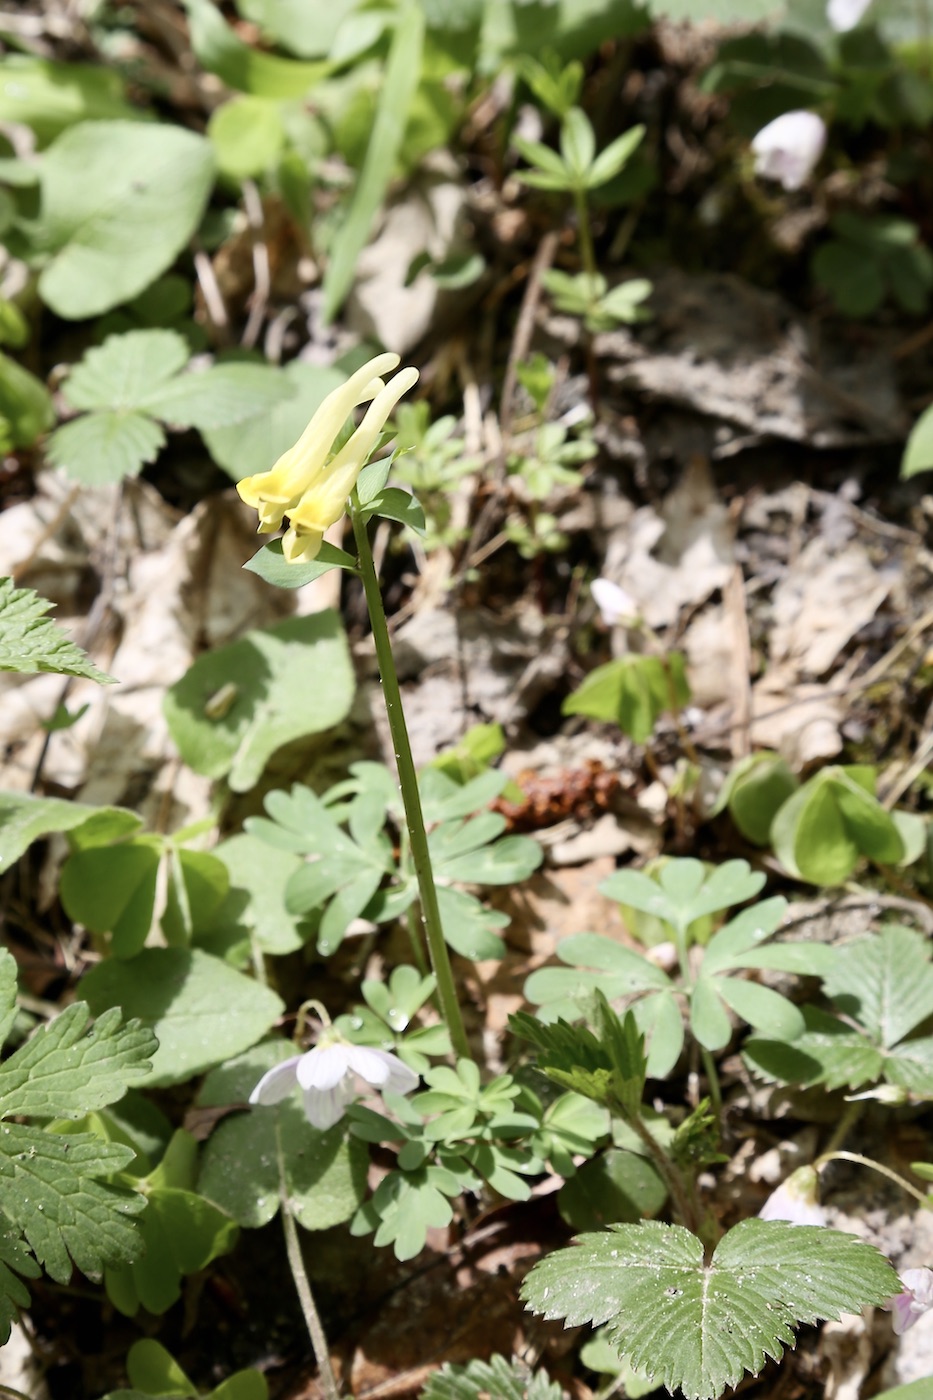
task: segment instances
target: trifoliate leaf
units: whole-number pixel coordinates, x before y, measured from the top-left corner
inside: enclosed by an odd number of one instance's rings
[[[521,1362],[514,1359],[510,1362],[498,1354],[492,1356],[489,1362],[472,1359],[465,1367],[447,1363],[429,1377],[421,1393],[421,1400],[561,1400],[564,1393],[558,1383],[551,1381],[544,1371],[532,1372]]]
[[[114,680],[94,666],[84,651],[69,640],[53,621],[45,615],[53,605],[30,589],[17,589],[9,576],[0,579],[0,671],[27,673],[45,672],[89,678],[109,684]]]
[[[824,990],[840,1012],[856,1020],[879,1045],[890,1049],[933,1014],[933,971],[928,940],[911,929],[891,924],[878,934],[859,939],[839,949],[833,969],[824,979]]]
[[[785,1346],[794,1345],[794,1327],[885,1302],[898,1288],[897,1276],[889,1262],[874,1248],[851,1235],[823,1228],[754,1219],[743,1221],[723,1236],[707,1264],[701,1240],[680,1226],[649,1222],[611,1226],[607,1233],[583,1236],[576,1246],[551,1253],[528,1274],[521,1293],[531,1309],[550,1319],[564,1318],[568,1325],[608,1323],[607,1336],[623,1357],[655,1384],[682,1390],[687,1400],[716,1400],[727,1386],[736,1386],[746,1371],[757,1375],[768,1357],[779,1358]]]

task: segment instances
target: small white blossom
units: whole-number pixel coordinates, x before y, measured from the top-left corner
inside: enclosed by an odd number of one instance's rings
[[[251,1104],[272,1105],[286,1098],[297,1086],[301,1089],[305,1113],[312,1126],[325,1131],[339,1121],[348,1105],[358,1095],[353,1076],[357,1076],[373,1088],[403,1094],[411,1092],[418,1085],[418,1076],[395,1055],[380,1049],[348,1043],[328,1028],[322,1035],[317,1045],[305,1053],[288,1059],[267,1072],[252,1091],[249,1100]]]
[[[819,1202],[819,1176],[814,1166],[804,1166],[796,1170],[773,1192],[759,1212],[759,1218],[766,1220],[781,1220],[800,1225],[826,1225],[825,1213]]]
[[[607,578],[597,577],[590,586],[591,594],[600,611],[603,621],[607,627],[614,627],[622,621],[635,618],[638,614],[638,606],[634,599],[621,587]]]
[[[776,180],[788,191],[797,190],[803,186],[820,158],[826,143],[827,132],[825,124],[819,116],[809,111],[800,110],[783,113],[759,131],[751,143],[755,156],[755,174]]]
[[[895,1334],[901,1335],[909,1329],[922,1315],[933,1307],[933,1270],[926,1268],[915,1268],[903,1271],[900,1276],[904,1288],[901,1293],[888,1300],[884,1307],[892,1313],[892,1323]]]
[[[871,4],[871,0],[828,0],[827,9],[827,19],[832,28],[838,32],[846,32],[856,27]]]

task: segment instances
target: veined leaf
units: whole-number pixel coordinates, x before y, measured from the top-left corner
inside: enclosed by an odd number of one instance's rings
[[[84,677],[111,684],[114,680],[94,666],[82,649],[70,641],[51,619],[45,615],[53,605],[30,589],[17,589],[9,576],[0,579],[0,670],[27,673],[45,672]]]
[[[198,225],[213,183],[213,161],[209,142],[197,134],[172,125],[107,121],[83,122],[60,135],[45,154],[40,167],[42,202],[36,240],[51,256],[39,279],[40,296],[56,313],[67,319],[81,319],[102,313],[136,296],[171,265]]]
[[[722,1238],[707,1265],[701,1240],[680,1226],[651,1222],[610,1226],[607,1233],[583,1236],[574,1247],[553,1252],[531,1270],[521,1291],[530,1308],[549,1319],[564,1318],[569,1325],[608,1323],[607,1336],[624,1358],[656,1384],[682,1390],[687,1400],[717,1400],[727,1386],[736,1386],[746,1371],[756,1375],[768,1357],[780,1358],[784,1347],[794,1343],[794,1327],[885,1302],[898,1288],[897,1276],[888,1261],[873,1247],[850,1235],[824,1228],[753,1219],[741,1222]]]

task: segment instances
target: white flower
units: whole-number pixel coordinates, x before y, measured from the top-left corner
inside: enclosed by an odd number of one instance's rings
[[[348,1105],[356,1096],[354,1074],[374,1088],[402,1094],[411,1092],[418,1085],[418,1076],[392,1053],[380,1049],[350,1044],[328,1028],[322,1035],[317,1045],[302,1055],[289,1058],[266,1073],[250,1094],[250,1104],[273,1105],[286,1098],[298,1085],[301,1089],[306,1116],[313,1127],[324,1131],[339,1121]]]
[[[637,603],[627,592],[618,585],[606,578],[597,577],[590,586],[591,594],[600,611],[603,621],[607,627],[616,626],[620,621],[635,618],[639,611]]]
[[[827,19],[832,28],[838,32],[846,32],[856,27],[871,4],[871,0],[828,0],[827,9]]]
[[[773,1192],[759,1212],[759,1218],[766,1220],[782,1220],[799,1225],[826,1225],[825,1213],[819,1203],[819,1176],[814,1166],[804,1166],[796,1170]]]
[[[916,1268],[903,1271],[900,1276],[904,1289],[901,1293],[888,1300],[884,1307],[893,1314],[892,1320],[894,1333],[901,1336],[926,1312],[933,1307],[933,1270],[926,1268]]]
[[[827,134],[826,126],[819,116],[809,111],[800,110],[784,113],[765,126],[752,140],[752,149],[755,154],[755,174],[779,181],[786,191],[798,190],[805,183],[819,159],[825,146]]]

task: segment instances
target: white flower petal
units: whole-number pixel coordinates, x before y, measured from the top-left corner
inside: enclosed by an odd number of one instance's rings
[[[389,1075],[382,1087],[383,1091],[404,1094],[410,1093],[419,1084],[419,1076],[407,1065],[396,1056],[388,1052],[379,1052],[390,1065]]]
[[[352,1082],[347,1078],[339,1081],[328,1089],[309,1088],[303,1092],[303,1102],[305,1113],[311,1125],[321,1131],[325,1131],[336,1124],[343,1116],[347,1106],[355,1096]]]
[[[273,1105],[283,1100],[294,1090],[298,1082],[296,1070],[302,1056],[294,1056],[274,1067],[264,1074],[249,1096],[250,1104]]]
[[[819,1202],[819,1175],[813,1166],[804,1166],[794,1171],[768,1198],[759,1213],[760,1218],[766,1220],[784,1220],[796,1225],[826,1225],[825,1212]]]
[[[595,578],[590,586],[591,594],[601,614],[604,623],[610,627],[617,625],[621,620],[637,616],[639,610],[636,602],[623,588],[606,578]]]
[[[871,4],[871,0],[829,0],[826,13],[828,21],[832,28],[838,32],[846,32],[856,27]]]
[[[395,1058],[387,1053],[370,1047],[355,1045],[345,1047],[350,1068],[371,1086],[381,1089],[390,1077],[390,1066],[387,1061]]]
[[[800,110],[783,113],[759,131],[751,143],[756,158],[755,173],[779,181],[786,190],[797,190],[805,183],[822,154],[826,142],[827,130],[821,118],[813,112]]]
[[[301,1057],[297,1070],[297,1080],[303,1090],[315,1089],[325,1091],[335,1087],[347,1074],[349,1069],[348,1046],[340,1043],[318,1045]]]

